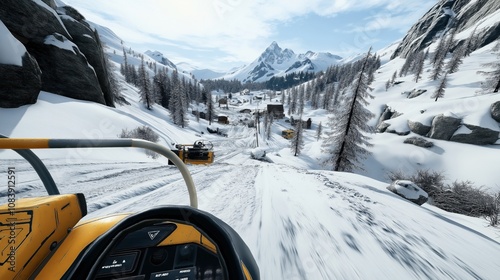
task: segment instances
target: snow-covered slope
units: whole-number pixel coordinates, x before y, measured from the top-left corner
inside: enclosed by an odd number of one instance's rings
[[[222,77],[227,80],[234,79],[240,80],[243,82],[261,82],[266,81],[275,76],[282,76],[291,73],[304,71],[317,72],[326,70],[329,66],[337,64],[343,58],[329,53],[317,53],[309,51],[304,54],[295,54],[291,49],[283,49],[274,41],[255,61],[248,65],[231,72]]]
[[[177,69],[176,65],[163,55],[161,52],[157,51],[151,51],[149,50],[145,52],[146,55],[152,58],[159,63],[169,67],[173,69]]]
[[[197,79],[199,80],[216,79],[221,77],[225,74],[223,72],[219,72],[208,69],[201,69],[195,66],[193,66],[188,63],[184,62],[181,62],[176,65],[181,72],[190,73]]]
[[[497,260],[500,250],[498,230],[485,226],[485,220],[452,215],[430,206],[419,207],[402,199],[386,190],[387,183],[352,174],[338,173],[317,169],[316,159],[321,154],[316,148],[314,131],[306,131],[306,145],[303,156],[295,157],[290,153],[287,140],[276,134],[270,140],[260,139],[262,145],[268,149],[268,157],[275,163],[268,163],[251,160],[249,155],[254,143],[254,129],[243,127],[217,125],[228,132],[228,138],[206,134],[202,136],[215,144],[216,162],[209,166],[189,166],[199,193],[200,208],[216,215],[231,225],[240,233],[251,249],[260,267],[262,279],[456,279],[494,279],[500,271],[500,265]],[[176,168],[167,166],[164,159],[154,160],[147,158],[141,150],[80,150],[36,151],[48,164],[63,193],[82,192],[86,195],[89,206],[89,218],[111,213],[137,211],[156,205],[188,203],[187,191]],[[4,121],[0,133],[13,137],[100,138],[114,138],[124,127],[129,129],[146,124],[160,135],[160,143],[168,145],[173,142],[189,143],[198,138],[208,125],[203,119],[198,123],[192,117],[188,129],[181,129],[170,122],[168,114],[163,108],[155,106],[152,111],[145,110],[138,98],[136,89],[124,85],[126,98],[132,104],[114,109],[93,103],[78,101],[44,92],[36,104],[15,109],[0,109],[0,118]],[[43,195],[44,191],[35,173],[12,153],[0,152],[1,164],[16,167],[18,197]],[[273,132],[278,133],[286,122],[277,122]],[[5,202],[6,192],[0,191],[0,201]],[[233,118],[238,115],[236,108],[233,113],[228,112]],[[6,177],[5,170],[0,170],[0,177]]]

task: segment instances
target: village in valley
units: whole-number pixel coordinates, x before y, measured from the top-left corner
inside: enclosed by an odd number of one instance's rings
[[[318,129],[318,123],[314,124],[312,118],[308,116],[302,116],[285,111],[284,103],[287,96],[286,91],[276,91],[266,90],[252,91],[245,89],[236,93],[225,93],[222,91],[212,91],[212,97],[215,102],[213,119],[209,120],[205,109],[193,110],[191,113],[198,118],[208,120],[210,125],[207,128],[205,132],[227,136],[227,131],[230,126],[242,126],[254,129],[256,134],[260,134],[260,138],[269,139],[280,136],[287,140],[292,139],[295,134],[296,128],[301,119],[302,129],[308,130],[307,135]]]

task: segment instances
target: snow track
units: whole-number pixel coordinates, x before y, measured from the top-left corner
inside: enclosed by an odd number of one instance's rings
[[[497,257],[500,256],[500,244],[480,233],[442,216],[436,212],[410,203],[386,191],[384,184],[347,174],[319,171],[312,171],[252,160],[245,154],[239,142],[222,139],[217,144],[219,151],[214,164],[207,166],[189,166],[197,189],[200,209],[213,213],[237,230],[252,250],[261,270],[261,279],[495,279],[500,269]],[[82,163],[75,165],[62,164],[58,159],[48,159],[48,167],[63,193],[84,192],[88,202],[89,214],[85,219],[118,212],[136,212],[155,205],[188,204],[189,200],[185,184],[177,168],[153,161],[137,162],[126,162]],[[34,171],[25,163],[20,160],[2,160],[3,166],[15,166],[17,174],[17,194],[22,197],[44,195],[44,190]],[[6,199],[4,190],[0,195],[0,202],[4,203]],[[6,178],[6,168],[1,168],[0,177]]]

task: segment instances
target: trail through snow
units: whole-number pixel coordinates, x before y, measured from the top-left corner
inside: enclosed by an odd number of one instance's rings
[[[223,152],[212,166],[189,166],[198,191],[200,209],[213,213],[232,226],[240,233],[251,249],[260,267],[262,279],[494,279],[500,270],[500,265],[495,256],[500,256],[500,244],[491,238],[443,216],[429,208],[418,207],[386,191],[384,183],[354,175],[320,171],[312,171],[253,160],[236,148],[238,142],[221,140],[220,144],[234,147]],[[97,163],[84,162],[76,165],[67,165],[56,159],[48,159],[48,165],[63,193],[83,192],[87,198],[90,212],[86,219],[97,216],[119,212],[135,212],[154,205],[187,204],[189,200],[182,177],[175,167],[156,162],[131,162],[116,161]],[[16,167],[20,181],[18,185],[19,195],[26,196],[44,195],[44,190],[34,172],[20,160],[1,161]],[[3,200],[6,194],[0,193]]]

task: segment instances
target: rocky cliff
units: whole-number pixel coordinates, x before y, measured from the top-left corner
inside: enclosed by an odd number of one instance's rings
[[[491,25],[486,22],[491,18],[498,17],[497,11],[500,9],[500,1],[484,0],[441,0],[431,9],[415,24],[411,28],[394,53],[392,58],[400,56],[404,58],[409,54],[422,50],[429,46],[435,38],[450,28],[455,28],[458,34],[467,29],[476,29],[476,34],[478,39],[477,44],[478,49],[494,41],[500,34],[500,23]],[[457,44],[460,44],[460,39]]]
[[[103,48],[96,31],[92,29],[83,16],[70,6],[57,7],[53,0],[3,0],[0,4],[0,20],[13,38],[13,41],[22,44],[26,50],[22,65],[13,65],[0,62],[0,107],[15,107],[36,102],[36,98],[40,90],[46,91],[77,99],[96,102],[110,106],[114,106],[113,98],[111,93]]]

